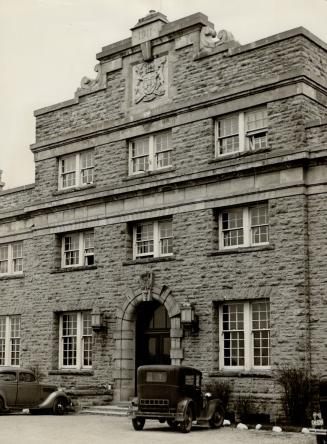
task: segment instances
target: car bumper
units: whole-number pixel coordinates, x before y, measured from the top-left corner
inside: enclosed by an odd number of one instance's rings
[[[310,428],[309,431],[310,434],[318,436],[318,435],[321,436],[327,436],[327,429]]]

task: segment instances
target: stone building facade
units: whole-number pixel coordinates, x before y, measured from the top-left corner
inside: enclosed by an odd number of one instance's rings
[[[302,27],[241,46],[229,31],[216,31],[205,15],[198,13],[170,23],[162,13],[151,12],[131,29],[131,37],[103,48],[97,56],[96,79],[83,78],[73,99],[36,111],[36,143],[31,146],[35,161],[35,184],[0,191],[0,365],[38,366],[47,379],[67,387],[103,394],[112,388],[116,400],[127,400],[134,394],[136,366],[151,362],[193,365],[203,371],[205,382],[228,381],[233,387],[233,398],[249,395],[257,412],[267,412],[267,399],[271,418],[281,414],[279,391],[274,378],[274,370],[282,363],[299,364],[318,376],[327,369],[327,247],[327,106],[327,45]]]

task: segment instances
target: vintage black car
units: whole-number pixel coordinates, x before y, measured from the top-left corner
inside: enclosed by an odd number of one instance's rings
[[[223,406],[219,399],[214,399],[209,393],[203,394],[201,390],[201,385],[202,375],[200,371],[191,367],[171,365],[149,365],[139,367],[137,373],[137,398],[133,399],[130,409],[134,430],[142,430],[146,419],[151,419],[158,420],[162,423],[166,421],[170,427],[185,433],[190,432],[194,420],[199,425],[204,425],[216,428],[222,426],[225,414]]]
[[[31,414],[35,414],[43,412],[51,412],[58,415],[63,414],[71,402],[67,395],[63,391],[58,390],[56,386],[47,384],[43,384],[38,381],[34,372],[28,369],[12,367],[2,367],[0,370],[0,413],[9,413],[15,410],[29,409]]]
[[[327,374],[321,377],[319,385],[320,410],[321,411],[313,413],[312,427],[313,428],[309,429],[310,433],[316,435],[317,439],[317,444],[327,444]]]

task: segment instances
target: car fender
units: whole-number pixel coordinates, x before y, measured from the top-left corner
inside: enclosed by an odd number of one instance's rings
[[[54,402],[57,398],[61,398],[65,399],[66,404],[69,405],[70,405],[71,402],[69,397],[62,391],[57,391],[50,393],[48,397],[37,407],[40,408],[52,408]]]
[[[192,399],[190,398],[184,398],[183,400],[179,401],[177,405],[176,418],[177,421],[182,421],[184,420],[186,411],[188,406],[191,405],[191,406],[193,413],[193,417],[194,415],[194,404]]]
[[[218,399],[209,399],[205,407],[202,411],[200,417],[201,415],[201,419],[203,419],[210,420],[212,417],[216,409],[217,405],[218,405],[222,406],[222,402]]]

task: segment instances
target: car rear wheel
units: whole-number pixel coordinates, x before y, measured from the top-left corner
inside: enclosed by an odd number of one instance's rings
[[[188,433],[190,432],[192,427],[193,415],[192,410],[190,406],[188,406],[186,410],[184,421],[183,420],[180,424],[180,431],[183,433]]]
[[[53,405],[52,410],[55,415],[62,415],[65,413],[66,403],[65,399],[63,398],[57,398],[56,400],[55,398]]]
[[[210,420],[209,419],[209,424],[211,428],[218,428],[222,426],[223,425],[224,417],[224,413],[225,413],[223,408],[221,405],[217,405],[213,414]]]
[[[143,428],[145,423],[145,419],[140,417],[137,417],[132,419],[132,422],[134,430],[139,431],[141,431]]]
[[[5,413],[6,411],[3,399],[0,397],[0,414]]]

